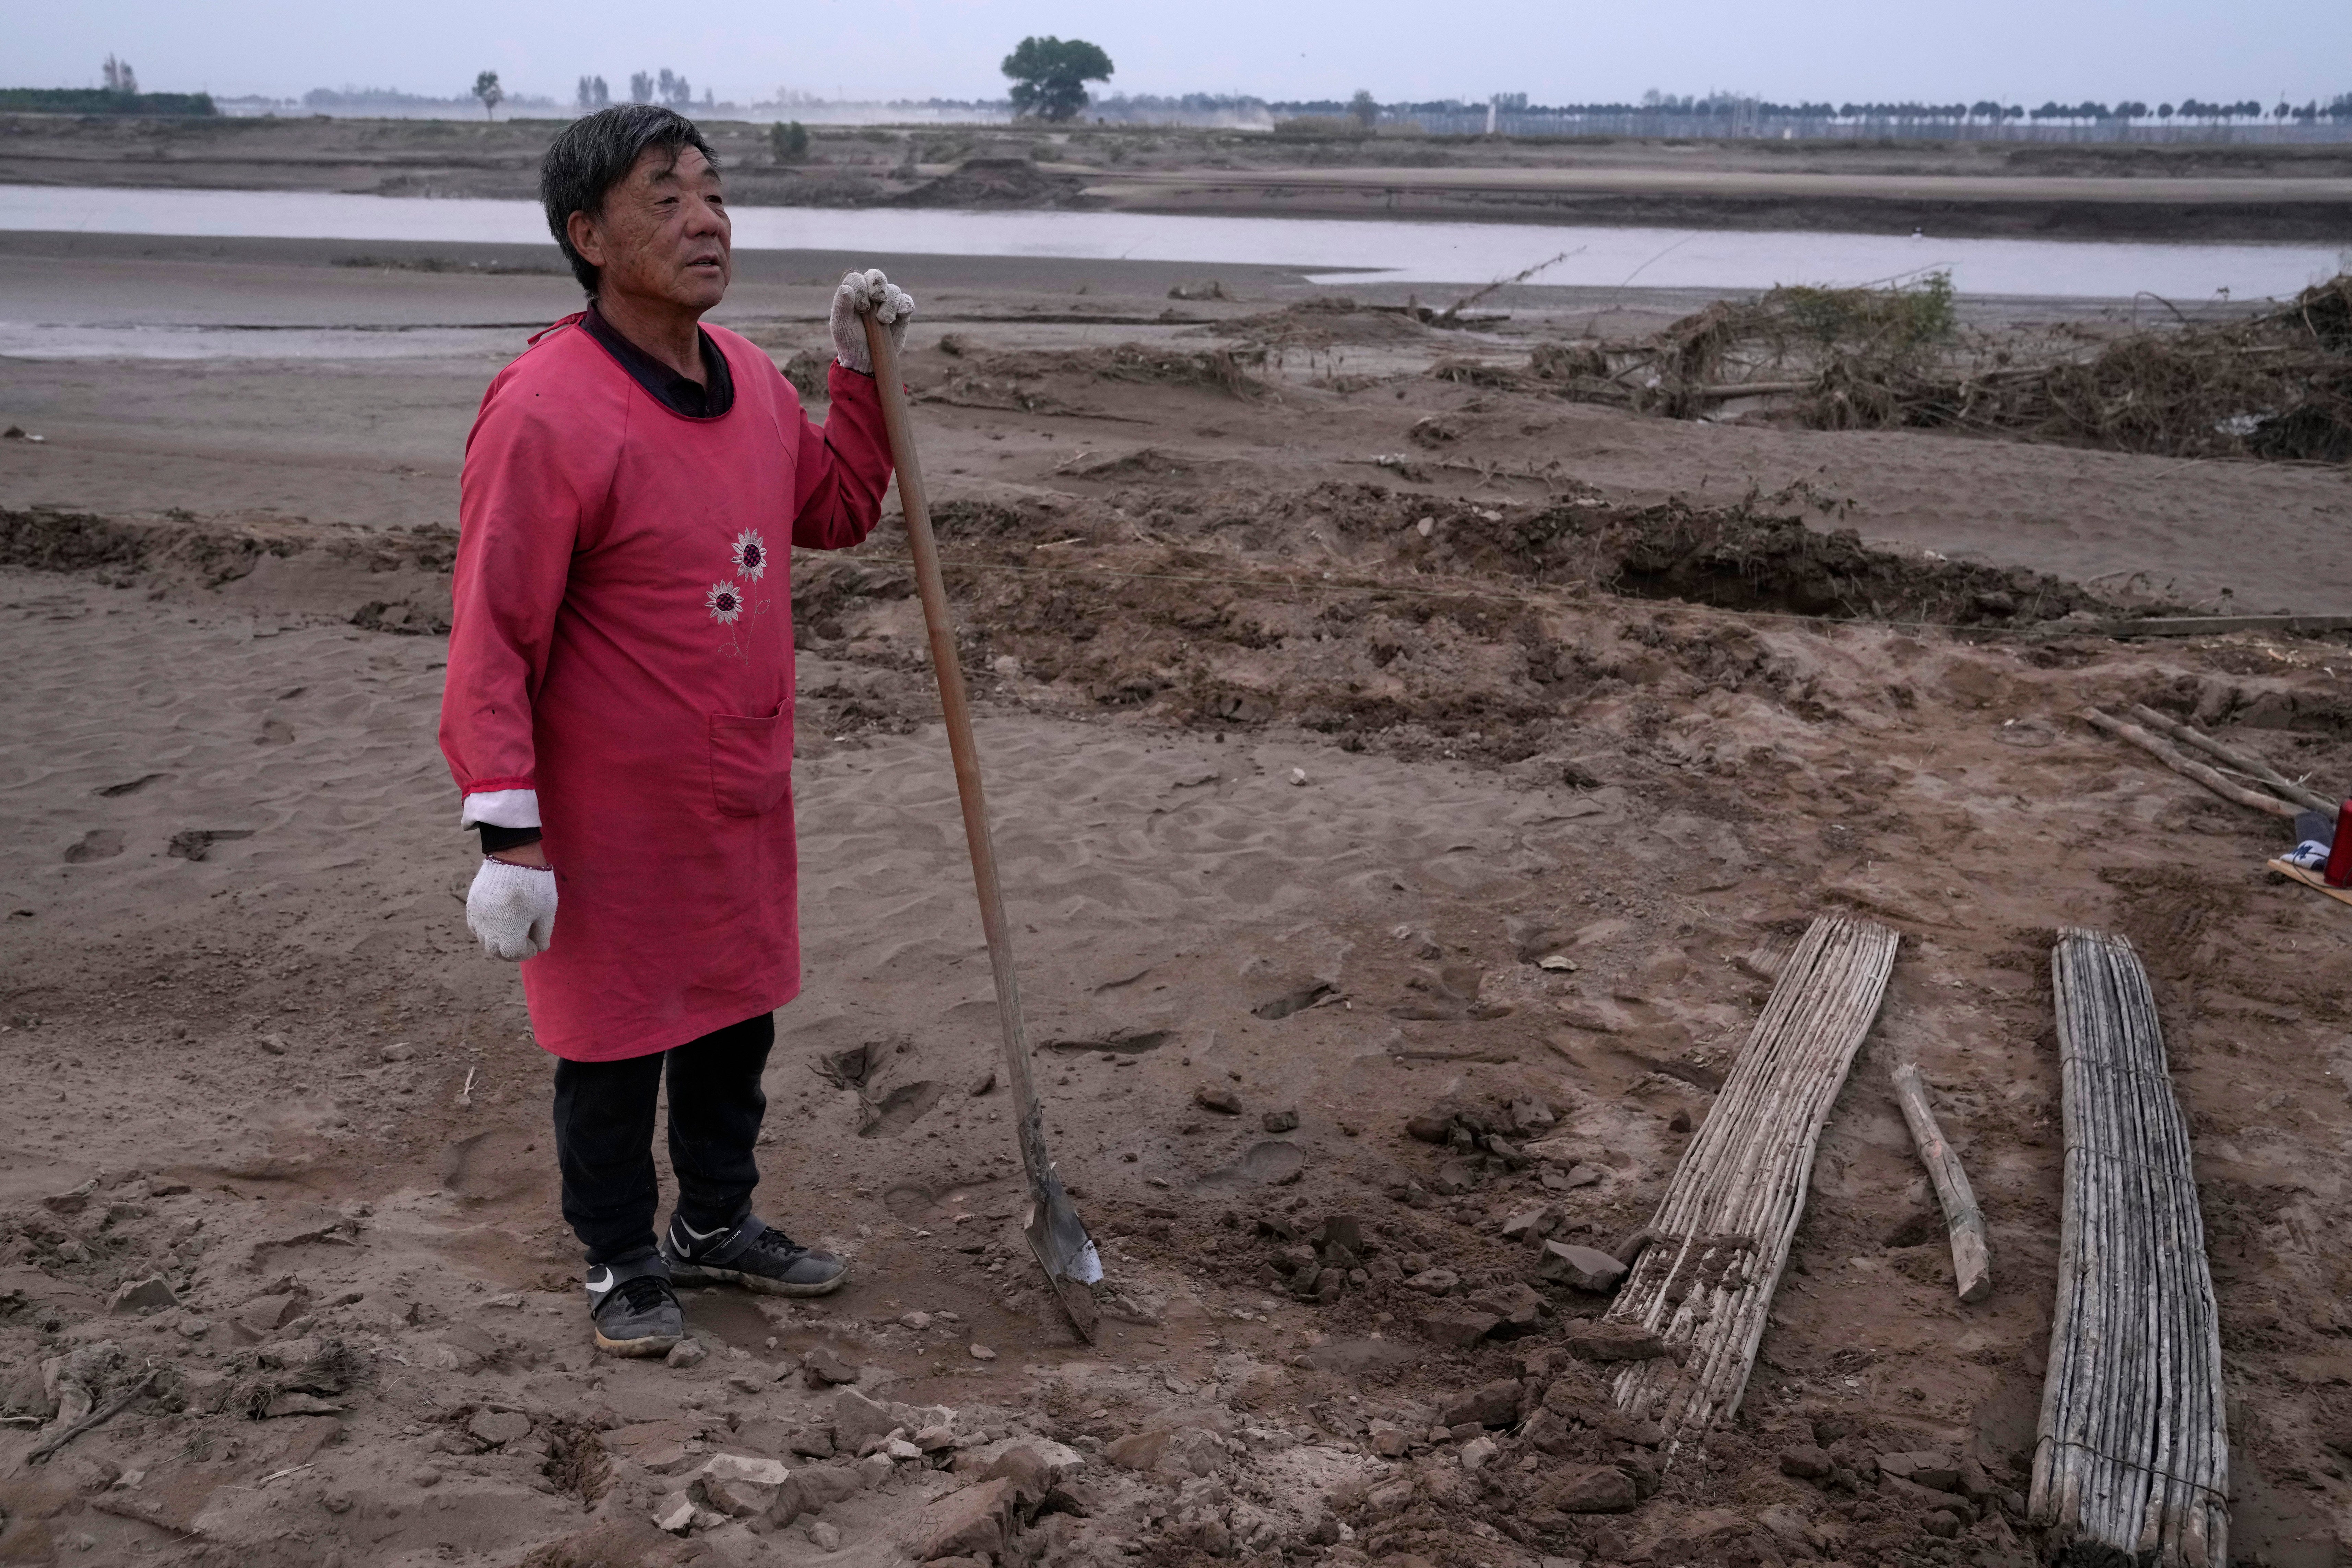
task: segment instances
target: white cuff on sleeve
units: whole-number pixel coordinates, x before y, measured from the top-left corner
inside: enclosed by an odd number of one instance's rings
[[[537,828],[542,826],[535,789],[509,789],[468,793],[464,800],[460,827],[470,828],[485,824],[509,829]]]

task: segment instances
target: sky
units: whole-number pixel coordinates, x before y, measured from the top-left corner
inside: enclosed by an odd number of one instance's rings
[[[130,60],[145,89],[292,97],[315,87],[373,86],[462,97],[479,69],[497,69],[509,91],[570,98],[579,74],[603,74],[618,94],[632,70],[670,68],[727,101],[760,102],[784,87],[832,99],[996,98],[1005,89],[996,63],[1025,34],[1081,37],[1103,46],[1118,68],[1109,91],[1242,93],[1271,99],[1344,98],[1361,88],[1388,102],[1527,92],[1533,102],[1633,101],[1649,88],[1674,94],[1736,91],[1771,99],[2000,101],[2326,99],[2352,89],[2352,4],[2338,0],[1983,0],[1936,6],[1871,0],[1468,0],[1444,5],[1317,0],[701,0],[691,7],[626,0],[402,0],[391,6],[284,0],[0,0],[0,86],[96,86],[110,51]]]

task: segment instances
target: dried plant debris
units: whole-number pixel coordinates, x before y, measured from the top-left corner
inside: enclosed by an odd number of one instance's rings
[[[1130,343],[1068,351],[961,352],[956,367],[940,382],[919,389],[918,397],[1035,412],[1052,412],[1076,406],[1056,398],[1049,388],[1055,383],[1079,384],[1091,380],[1211,388],[1242,399],[1269,395],[1269,388],[1255,373],[1265,366],[1268,351],[1261,345],[1189,351]]]
[[[2280,308],[2222,323],[2187,321],[2115,332],[2072,330],[2032,340],[1964,333],[1957,327],[1948,280],[1939,273],[1897,287],[1838,289],[1784,286],[1748,302],[1718,301],[1637,342],[1538,344],[1525,369],[1441,360],[1431,372],[1444,379],[1606,402],[1677,418],[1703,415],[1740,396],[1774,396],[1804,425],[1821,429],[1940,428],[2172,456],[2352,461],[2352,273],[2314,286]]]

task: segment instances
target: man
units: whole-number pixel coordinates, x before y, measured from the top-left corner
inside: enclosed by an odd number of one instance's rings
[[[891,467],[861,316],[870,311],[901,339],[913,303],[877,272],[849,275],[834,298],[830,418],[815,426],[770,359],[742,338],[698,319],[723,298],[731,276],[730,233],[716,160],[693,124],[668,109],[632,104],[575,120],[549,148],[541,176],[547,220],[590,300],[494,378],[467,445],[441,742],[485,853],[467,901],[467,924],[489,954],[521,964],[535,1039],[556,1057],[552,1108],[564,1213],[586,1249],[588,1299],[597,1344],[621,1355],[666,1354],[685,1333],[672,1281],[815,1296],[842,1283],[845,1261],[796,1243],[751,1210],[773,1012],[799,989],[795,850],[791,798],[793,679],[789,547],[849,548],[876,523]],[[658,1242],[652,1124],[665,1071],[677,1205]]]

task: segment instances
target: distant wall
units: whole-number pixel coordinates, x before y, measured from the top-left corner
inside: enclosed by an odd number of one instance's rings
[[[212,116],[219,111],[207,93],[121,93],[103,89],[0,89],[0,111],[157,116]]]

